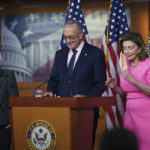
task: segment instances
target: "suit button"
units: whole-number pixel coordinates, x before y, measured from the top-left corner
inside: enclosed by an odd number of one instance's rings
[[[71,83],[70,79],[68,82],[69,83]]]
[[[70,97],[72,97],[72,92],[70,92]]]

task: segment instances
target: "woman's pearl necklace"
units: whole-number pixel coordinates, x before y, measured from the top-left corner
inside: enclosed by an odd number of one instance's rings
[[[139,63],[139,61],[135,62],[137,63],[130,63],[131,66],[134,67],[138,65]]]

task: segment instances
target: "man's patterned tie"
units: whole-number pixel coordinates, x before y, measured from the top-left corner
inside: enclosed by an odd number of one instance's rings
[[[68,68],[69,77],[71,77],[73,70],[73,69],[75,58],[77,51],[78,50],[73,49],[72,52],[73,50],[73,54],[71,58],[69,63]]]

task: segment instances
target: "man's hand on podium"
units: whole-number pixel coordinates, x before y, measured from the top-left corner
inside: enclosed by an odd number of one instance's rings
[[[7,129],[11,127],[11,126],[10,122],[5,128]]]
[[[87,97],[85,95],[77,94],[76,95],[72,96],[77,98],[82,97]]]
[[[54,96],[53,92],[46,92],[45,91],[44,96],[50,97],[53,97]]]

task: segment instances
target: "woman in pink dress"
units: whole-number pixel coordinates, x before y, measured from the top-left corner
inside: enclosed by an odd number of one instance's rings
[[[150,150],[150,60],[146,52],[145,45],[141,36],[137,33],[129,33],[121,37],[120,46],[121,53],[120,62],[121,71],[120,80],[120,87],[115,84],[115,80],[111,78],[110,78],[106,81],[106,85],[111,88],[112,88],[121,95],[125,95],[127,99],[125,116],[124,123],[124,127],[134,132],[138,139],[139,143],[139,150]]]

